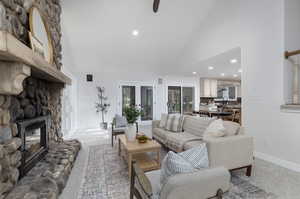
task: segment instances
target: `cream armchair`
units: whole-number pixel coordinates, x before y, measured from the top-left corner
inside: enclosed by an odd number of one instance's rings
[[[160,187],[160,170],[150,172],[145,174],[139,167],[137,163],[133,163],[132,170],[130,194],[130,199],[134,199],[134,195],[138,199],[183,199],[187,198],[192,199],[204,199],[213,198],[222,199],[223,193],[228,191],[230,187],[230,174],[228,170],[222,167],[206,169],[191,173],[178,174],[169,178],[166,184],[162,187]]]

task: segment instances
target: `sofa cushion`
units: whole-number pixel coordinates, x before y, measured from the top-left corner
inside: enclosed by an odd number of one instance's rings
[[[166,134],[166,138],[165,145],[169,148],[177,152],[179,152],[183,151],[184,146],[187,142],[195,140],[201,140],[201,138],[192,134],[185,132],[181,132],[183,133],[170,133]]]
[[[228,121],[223,121],[223,125],[225,129],[225,133],[226,135],[224,136],[233,136],[238,134],[240,130],[240,124],[234,122]]]
[[[177,154],[171,151],[170,151],[163,160],[162,162],[161,171],[161,175],[160,179],[161,185],[162,186],[167,182],[168,178],[177,174],[184,173],[188,173],[196,171],[196,168],[193,167],[191,163],[185,160],[184,158]]]
[[[202,137],[206,129],[211,122],[215,120],[215,119],[207,117],[188,116],[187,116],[185,116],[183,124],[183,131],[186,132],[193,134],[193,135]]]
[[[155,139],[164,144],[166,144],[166,136],[169,134],[174,134],[170,132],[161,128],[154,128],[152,134]]]
[[[223,124],[223,120],[221,119],[217,119],[219,120],[216,120],[210,123],[206,130],[205,129],[204,136],[221,137],[225,136],[226,132],[225,133],[225,128]]]
[[[188,150],[192,148],[197,147],[204,143],[206,143],[202,140],[197,140],[195,141],[191,141],[187,142],[184,146],[184,150]]]
[[[186,151],[179,153],[179,155],[192,164],[194,168],[201,169],[205,169],[209,167],[209,163],[208,156],[207,148],[205,143],[202,143],[202,144],[196,147],[190,149]]]
[[[163,114],[162,113],[161,118],[159,125],[160,128],[165,128],[167,123],[168,118],[168,114]]]

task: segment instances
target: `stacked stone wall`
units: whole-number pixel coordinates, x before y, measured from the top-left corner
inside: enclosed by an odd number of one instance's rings
[[[63,87],[61,85],[30,77],[23,82],[24,90],[17,96],[0,95],[0,199],[5,198],[9,192],[16,188],[18,182],[19,174],[18,168],[20,164],[21,156],[20,147],[22,143],[19,137],[16,122],[19,120],[24,120],[42,116],[46,114],[51,114],[51,126],[49,134],[51,142],[62,142],[61,133],[61,114],[62,106],[61,99]],[[50,34],[53,51],[53,66],[61,71],[62,65],[61,27],[60,22],[61,8],[59,0],[0,0],[0,30],[9,32],[24,44],[30,47],[29,34],[29,12],[32,6],[36,6],[44,17]],[[73,155],[77,153],[79,149],[76,149]],[[61,146],[68,146],[63,144],[63,142]],[[54,143],[52,146],[56,146]],[[70,164],[74,162],[70,161]]]

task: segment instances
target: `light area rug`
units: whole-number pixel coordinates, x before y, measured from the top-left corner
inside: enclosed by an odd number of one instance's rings
[[[78,199],[129,199],[129,182],[127,165],[125,161],[118,155],[117,148],[112,148],[110,144],[102,144],[104,145],[90,146],[89,149],[89,155],[84,170],[84,177],[78,195]],[[232,186],[229,192],[225,194],[224,199],[273,199],[277,198],[274,194],[268,193],[252,183],[250,178],[244,176],[244,174],[238,174],[238,172],[233,174],[231,180]],[[162,157],[167,152],[163,150],[162,153]]]

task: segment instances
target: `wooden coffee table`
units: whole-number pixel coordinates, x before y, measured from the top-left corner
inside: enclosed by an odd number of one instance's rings
[[[127,162],[128,163],[128,167],[129,177],[131,177],[131,163],[134,159],[144,171],[149,171],[153,170],[160,169],[160,155],[161,145],[157,142],[154,140],[148,140],[147,143],[140,143],[136,140],[132,142],[127,141],[127,139],[125,135],[118,135],[117,138],[118,138],[119,148],[119,156],[121,156],[122,155]],[[154,152],[156,157],[151,156],[148,152]]]

